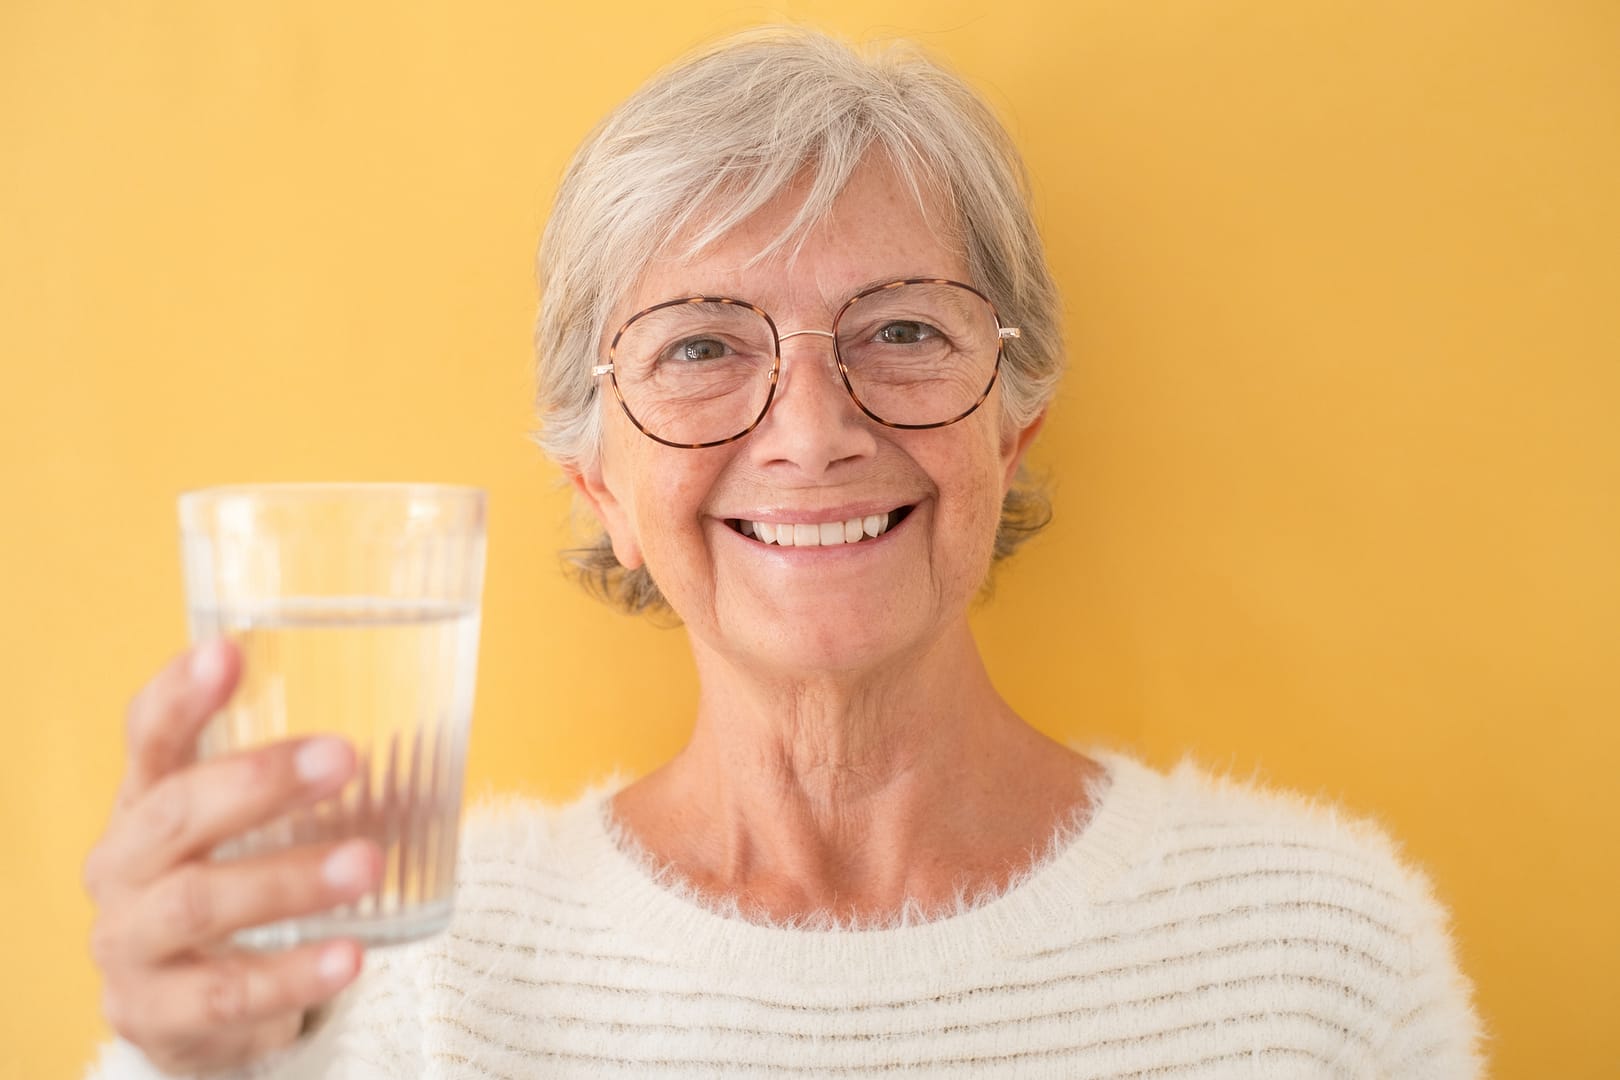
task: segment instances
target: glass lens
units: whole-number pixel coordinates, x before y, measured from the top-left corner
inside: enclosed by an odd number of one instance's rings
[[[953,284],[917,283],[887,287],[853,301],[841,314],[836,329],[836,344],[855,396],[875,416],[893,424],[928,425],[954,420],[975,406],[985,394],[997,367],[999,336],[995,315],[989,303],[972,291]]]
[[[746,430],[759,416],[768,402],[776,339],[766,318],[745,305],[708,301],[687,301],[655,309],[636,318],[622,331],[612,357],[617,385],[628,411],[649,435],[681,446],[723,441]]]

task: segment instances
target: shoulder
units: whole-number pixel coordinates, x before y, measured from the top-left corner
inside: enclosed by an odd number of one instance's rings
[[[608,841],[602,822],[606,801],[624,782],[617,776],[590,786],[570,801],[553,802],[522,794],[486,794],[472,801],[463,817],[456,863],[456,898],[451,930],[455,934],[489,938],[543,925],[570,925],[580,920],[595,899],[589,891],[594,869],[604,857]]]
[[[1372,814],[1352,811],[1333,799],[1276,785],[1255,772],[1245,776],[1206,767],[1187,755],[1162,774],[1127,758],[1122,773],[1155,804],[1136,859],[1114,884],[1110,901],[1129,922],[1155,927],[1171,925],[1206,954],[1227,961],[1264,952],[1277,969],[1329,980],[1367,1005],[1368,1041],[1397,1076],[1476,1076],[1482,1067],[1482,1027],[1473,1003],[1473,986],[1459,967],[1451,916],[1426,868],[1405,851],[1395,831]]]
[[[1371,812],[1353,811],[1331,797],[1284,787],[1266,779],[1257,767],[1246,776],[1206,766],[1188,754],[1163,774],[1161,815],[1152,850],[1162,861],[1196,869],[1192,873],[1256,887],[1268,880],[1310,879],[1314,886],[1386,925],[1399,936],[1409,936],[1437,904],[1433,883],[1424,868],[1406,853],[1395,831]]]
[[[1246,775],[1206,765],[1189,754],[1162,772],[1125,753],[1109,750],[1098,755],[1115,779],[1117,796],[1143,824],[1128,871],[1115,883],[1126,894],[1164,896],[1168,890],[1188,905],[1204,894],[1216,904],[1249,898],[1263,906],[1294,904],[1293,912],[1360,923],[1386,939],[1390,952],[1398,952],[1439,907],[1432,881],[1423,868],[1405,852],[1395,832],[1372,813],[1352,811],[1330,796],[1303,792],[1269,781],[1257,767]]]
[[[1282,941],[1360,957],[1368,981],[1393,987],[1411,971],[1416,942],[1449,922],[1428,872],[1404,851],[1394,832],[1372,814],[1353,812],[1334,799],[1271,783],[1256,770],[1246,775],[1211,768],[1188,756],[1162,772],[1123,752],[1101,754],[1115,780],[1101,806],[1122,808],[1139,824],[1128,834],[1130,852],[1099,898],[1124,925],[1172,925],[1212,946],[1237,942]]]

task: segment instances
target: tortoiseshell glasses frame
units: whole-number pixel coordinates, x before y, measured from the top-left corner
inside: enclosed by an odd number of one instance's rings
[[[674,298],[643,309],[628,317],[615,333],[608,348],[608,363],[593,366],[590,373],[595,380],[608,375],[621,410],[641,434],[663,445],[681,449],[702,449],[729,444],[745,437],[762,423],[772,404],[781,366],[781,342],[800,335],[824,336],[832,341],[834,357],[843,385],[855,405],[868,418],[885,427],[908,430],[922,430],[946,427],[970,416],[987,399],[997,379],[1005,340],[1020,337],[1021,328],[1002,326],[994,304],[981,290],[962,282],[940,278],[904,278],[863,289],[845,301],[835,316],[831,330],[801,329],[780,335],[775,322],[763,308],[741,299],[719,296],[690,296]],[[766,396],[757,416],[740,431],[724,438],[696,443],[672,441],[648,430],[626,401],[618,380],[617,351],[622,337],[634,323],[653,312],[686,304],[717,304],[738,306],[757,314],[772,333],[773,357]],[[988,381],[970,406],[948,419],[926,423],[899,423],[882,418],[860,399],[838,344],[838,329],[845,315],[860,301],[875,294],[909,285],[945,285],[962,289],[981,300],[989,310],[996,327],[996,353]]]

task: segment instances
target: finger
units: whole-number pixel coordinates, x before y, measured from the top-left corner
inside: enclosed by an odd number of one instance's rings
[[[112,821],[94,859],[96,876],[130,887],[153,881],[183,860],[205,855],[219,844],[247,830],[313,804],[341,789],[355,769],[356,758],[352,747],[342,739],[327,736],[285,741],[215,758],[169,774]]]
[[[256,1023],[246,1029],[234,1029],[225,1033],[211,1032],[161,1060],[149,1059],[163,1071],[177,1076],[236,1069],[257,1061],[280,1049],[290,1046],[299,1037],[303,1024],[303,1013],[287,1012],[269,1020]]]
[[[303,945],[268,954],[231,949],[192,962],[143,973],[138,980],[110,981],[102,1006],[116,1032],[154,1058],[192,1066],[241,1063],[262,1047],[267,1024],[281,1031],[289,1013],[299,1015],[334,996],[358,975],[362,958],[360,945],[349,938]]]
[[[98,962],[107,968],[154,965],[222,940],[236,930],[326,911],[370,893],[381,879],[384,863],[380,848],[368,839],[353,839],[231,861],[189,863],[151,884],[106,918],[105,928],[98,926],[91,936]]]
[[[241,668],[241,654],[233,642],[223,638],[205,642],[170,661],[132,700],[126,712],[126,771],[117,802],[121,808],[139,798],[165,775],[195,761],[197,737],[210,717],[223,705],[238,682]]]

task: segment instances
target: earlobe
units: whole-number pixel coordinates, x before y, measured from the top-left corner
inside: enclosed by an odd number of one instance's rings
[[[1010,489],[1026,453],[1045,422],[1046,410],[1042,409],[1025,427],[1004,431],[1001,450],[1004,463],[1004,490]]]
[[[568,468],[566,473],[572,486],[591,508],[609,538],[616,558],[627,569],[638,569],[644,562],[628,513],[605,481],[599,461],[584,469]]]

